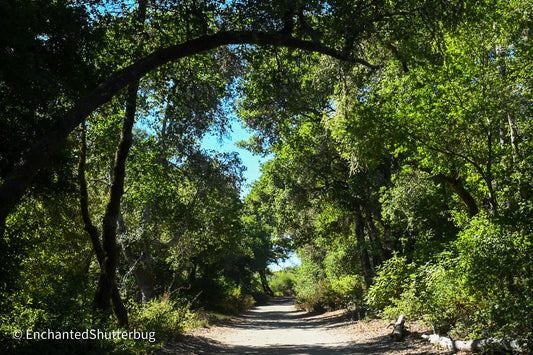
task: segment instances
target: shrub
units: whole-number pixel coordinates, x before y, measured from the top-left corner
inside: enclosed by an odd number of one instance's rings
[[[272,290],[276,296],[294,296],[295,276],[293,272],[285,270],[280,270],[282,271],[275,272],[269,281],[269,285]]]
[[[437,333],[446,333],[452,329],[457,329],[459,323],[472,325],[472,319],[471,315],[477,306],[469,296],[461,291],[458,282],[460,278],[453,266],[455,259],[445,259],[438,263],[421,265],[415,268],[409,277],[408,282],[404,284],[404,291],[397,297],[393,298],[389,304],[383,310],[383,316],[388,319],[396,319],[401,313],[412,319],[422,319]]]
[[[533,253],[531,230],[518,230],[514,225],[507,225],[492,221],[484,215],[480,215],[471,221],[468,227],[460,234],[456,244],[458,255],[456,268],[461,277],[460,288],[481,306],[473,316],[486,333],[513,336],[519,334],[533,336],[533,261],[531,257]]]
[[[0,352],[14,352],[15,347],[23,347],[31,344],[31,342],[23,339],[14,339],[13,335],[16,332],[24,331],[28,329],[33,330],[43,329],[47,321],[47,315],[45,311],[41,309],[32,308],[28,306],[24,306],[19,304],[15,304],[13,311],[5,314],[0,317]]]
[[[415,266],[413,263],[408,263],[406,258],[395,255],[378,268],[376,276],[372,285],[366,295],[366,300],[367,304],[371,310],[379,314],[387,307],[392,305],[394,300],[398,299],[404,291],[411,287],[411,279]]]
[[[337,309],[340,307],[340,300],[342,296],[338,291],[334,290],[329,280],[327,279],[322,279],[316,283],[314,282],[299,282],[296,286],[296,293],[297,295],[295,301],[296,306],[309,312],[319,312]]]
[[[145,332],[154,332],[158,343],[174,340],[180,336],[186,321],[190,320],[193,316],[186,305],[182,305],[177,302],[172,300],[166,295],[161,298],[152,300],[147,303],[142,305],[134,304],[130,305],[130,328]]]
[[[242,293],[241,286],[234,286],[226,289],[224,294],[222,298],[218,301],[216,306],[221,312],[229,314],[237,314],[247,310],[253,307],[255,303],[255,301],[252,295]]]
[[[394,318],[403,313],[408,317],[423,319],[438,332],[443,333],[448,332],[457,337],[532,337],[533,321],[533,268],[531,235],[526,231],[515,230],[514,226],[502,225],[480,214],[470,221],[469,225],[460,233],[450,252],[441,253],[436,261],[422,265],[407,264],[405,259],[396,257],[388,261],[381,269],[367,296],[368,305],[388,318]]]
[[[339,294],[340,298],[336,299],[336,303],[335,308],[345,308],[354,307],[362,311],[366,308],[364,302],[364,292],[365,286],[363,277],[360,275],[346,275],[341,278],[337,279],[331,279],[332,287]]]

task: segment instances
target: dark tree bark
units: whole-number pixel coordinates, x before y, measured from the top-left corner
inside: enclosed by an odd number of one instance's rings
[[[372,272],[371,265],[364,233],[364,221],[360,206],[357,206],[354,211],[355,217],[355,233],[359,249],[359,254],[363,276],[367,286],[370,286],[372,282]]]
[[[79,158],[78,171],[78,179],[80,203],[81,214],[84,225],[84,229],[88,234],[90,238],[99,264],[103,263],[104,253],[100,243],[99,232],[95,225],[92,222],[88,207],[88,194],[85,174],[86,168],[86,157],[87,153],[86,142],[86,126],[83,122],[80,126]]]
[[[383,241],[382,245],[383,257],[383,262],[391,258],[393,253],[397,248],[396,244],[392,237],[392,233],[390,225],[384,221],[380,213],[381,212],[375,212],[374,217],[377,222],[383,229]]]
[[[88,207],[88,195],[85,175],[86,167],[86,131],[85,124],[81,124],[80,143],[80,153],[78,169],[78,176],[81,214],[84,224],[84,229],[89,235],[100,267],[102,267],[104,259],[104,251],[101,245],[99,237],[99,232],[92,222]],[[114,283],[112,291],[112,303],[114,312],[118,319],[122,320],[121,325],[127,325],[128,321],[127,315],[127,311],[123,303],[118,289],[116,283]]]
[[[270,287],[269,287],[265,272],[264,270],[260,272],[259,272],[261,284],[264,292],[268,295],[270,296],[274,296],[274,293]]]
[[[104,316],[109,313],[112,304],[111,299],[115,282],[115,275],[119,253],[116,235],[117,235],[117,223],[120,211],[120,204],[124,189],[125,171],[126,161],[132,141],[132,131],[135,119],[137,99],[137,94],[139,83],[137,82],[128,88],[126,111],[122,131],[120,142],[116,153],[112,176],[112,181],[102,225],[102,245],[104,253],[104,258],[99,279],[98,286],[94,300],[96,309]],[[118,322],[127,324],[127,314],[121,314]]]
[[[96,310],[104,316],[108,313],[112,302],[113,288],[115,285],[115,275],[119,257],[119,250],[117,242],[117,226],[120,213],[120,205],[124,190],[124,184],[126,172],[126,162],[133,139],[132,132],[135,120],[137,105],[137,93],[139,88],[140,76],[128,86],[126,101],[126,110],[122,130],[121,137],[115,157],[115,160],[112,172],[112,179],[105,213],[103,218],[102,229],[102,245],[104,253],[104,258],[101,268],[98,286],[94,299],[94,303]],[[140,0],[138,8],[135,16],[137,21],[135,26],[138,33],[142,33],[146,16],[147,0]],[[118,321],[120,325],[128,325],[128,319],[127,312],[116,314]],[[138,41],[135,52],[135,56],[139,55],[142,48],[142,37]]]
[[[376,267],[382,264],[384,260],[384,253],[382,244],[380,240],[379,233],[373,220],[371,212],[365,213],[365,218],[367,223],[368,229],[368,235],[372,245],[372,256],[373,266]]]
[[[400,315],[394,326],[393,332],[391,333],[391,337],[393,341],[399,341],[403,340],[406,334],[405,323],[405,319],[404,315]]]
[[[23,161],[15,166],[0,188],[0,225],[18,202],[40,169],[47,164],[50,158],[65,141],[69,134],[95,110],[106,103],[120,91],[149,72],[167,63],[186,57],[222,46],[236,44],[250,44],[276,46],[301,49],[307,51],[321,53],[344,61],[361,64],[371,68],[377,68],[361,58],[355,58],[334,49],[312,41],[303,40],[279,33],[265,33],[249,31],[224,31],[212,35],[204,36],[176,45],[158,50],[116,73],[77,102],[75,106],[65,114],[64,118],[60,120],[59,124],[34,144],[25,155]]]
[[[478,214],[479,210],[477,204],[472,196],[464,187],[461,181],[453,177],[442,174],[438,174],[436,177],[443,181],[447,183],[459,197],[462,200],[466,207],[467,211],[469,217],[472,217]]]
[[[192,265],[189,272],[189,281],[191,284],[197,281],[197,264],[196,260],[192,260]]]

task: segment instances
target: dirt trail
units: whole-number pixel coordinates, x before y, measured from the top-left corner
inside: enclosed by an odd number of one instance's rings
[[[159,353],[164,354],[307,354],[311,355],[346,354],[448,354],[420,341],[414,334],[405,341],[397,343],[391,341],[389,337],[391,330],[384,321],[354,322],[342,311],[316,315],[294,309],[292,298],[278,298],[271,301],[267,305],[255,307],[250,311],[226,324],[215,327],[193,331],[181,342],[167,346]]]

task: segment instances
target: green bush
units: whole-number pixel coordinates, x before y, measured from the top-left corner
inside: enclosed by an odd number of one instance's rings
[[[364,310],[366,308],[364,302],[364,292],[365,286],[363,277],[360,275],[346,275],[340,278],[335,278],[331,281],[333,290],[336,290],[340,297],[340,299],[336,299],[336,308],[347,308],[354,307],[360,310]]]
[[[272,290],[276,296],[294,296],[294,292],[295,278],[296,278],[293,272],[285,270],[280,270],[282,271],[275,272],[269,281],[269,285]]]
[[[309,312],[319,312],[333,310],[339,308],[341,302],[342,294],[335,290],[328,279],[324,279],[317,282],[301,282],[296,285],[296,297],[295,302],[296,306]]]
[[[33,330],[42,329],[47,320],[46,319],[47,315],[45,311],[41,309],[31,308],[29,305],[25,306],[18,304],[14,304],[13,307],[14,307],[13,311],[2,315],[0,319],[0,352],[14,352],[14,348],[30,345],[30,342],[23,339],[18,340],[13,338],[14,332],[24,331],[28,329]]]
[[[243,293],[240,286],[235,286],[226,289],[222,297],[217,303],[216,308],[220,311],[227,314],[237,314],[245,311],[251,308],[255,305],[255,301],[252,295],[247,294]]]
[[[481,215],[471,221],[469,226],[460,234],[456,244],[458,255],[456,269],[461,276],[460,283],[460,288],[480,306],[472,317],[482,326],[483,332],[503,336],[526,335],[533,336],[533,259],[532,232],[528,230],[519,230],[513,225],[501,224],[491,220],[483,215]]]
[[[298,255],[301,259],[302,265],[295,268],[293,289],[296,296],[295,302],[297,306],[308,311],[327,311],[351,307],[357,308],[360,314],[364,313],[364,308],[363,296],[365,287],[363,279],[354,263],[355,259],[351,250],[344,248],[333,250],[319,246],[307,246],[299,250]]]
[[[460,337],[522,337],[531,338],[533,334],[533,253],[531,234],[526,231],[515,230],[513,226],[499,224],[483,215],[479,215],[461,232],[449,252],[441,253],[436,261],[422,265],[408,264],[405,259],[396,257],[388,261],[381,269],[367,296],[367,305],[390,319],[402,314],[412,318],[423,319],[438,332],[451,334]]]
[[[411,287],[411,280],[415,267],[414,263],[408,263],[406,258],[395,255],[378,268],[373,284],[369,289],[366,295],[366,300],[367,304],[371,310],[379,314],[387,307],[392,305],[394,301],[400,297],[403,292]]]
[[[166,295],[161,298],[152,300],[144,305],[130,304],[130,328],[145,332],[153,332],[157,343],[160,343],[173,340],[179,337],[183,330],[185,322],[191,319],[193,316],[186,305],[182,305],[177,302],[172,300]]]
[[[392,320],[403,314],[411,319],[422,319],[437,333],[446,333],[452,330],[458,330],[460,325],[469,327],[473,326],[471,314],[477,309],[475,303],[468,295],[461,291],[458,281],[461,277],[453,267],[455,259],[443,259],[440,263],[420,265],[412,268],[412,273],[403,285],[403,291],[399,296],[392,298],[390,303],[383,308],[382,315],[386,318]]]

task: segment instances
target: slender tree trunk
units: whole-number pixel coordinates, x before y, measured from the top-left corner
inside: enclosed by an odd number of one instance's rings
[[[142,303],[148,303],[155,295],[155,279],[152,268],[151,252],[149,243],[145,241],[143,247],[140,257],[135,257],[130,246],[123,242],[121,244],[122,251],[125,258],[135,279],[137,285],[141,291]],[[120,235],[127,235],[127,230],[122,216],[120,213],[118,223]],[[143,228],[147,217],[147,208],[145,208],[145,212],[141,222],[140,228]]]
[[[494,122],[490,119],[487,119],[487,143],[486,141],[487,149],[487,159],[485,171],[479,171],[487,187],[488,193],[488,201],[492,212],[497,215],[499,209],[497,200],[493,185],[494,180],[493,173],[493,162],[494,158],[493,143],[494,139],[493,130],[493,125],[496,126],[498,122]],[[498,129],[499,131],[499,124]]]
[[[85,174],[86,168],[86,157],[87,153],[86,146],[86,126],[84,122],[80,126],[79,160],[78,169],[78,177],[79,191],[81,215],[84,223],[84,229],[88,234],[90,238],[99,264],[103,263],[104,253],[100,243],[99,232],[95,225],[92,222],[88,207],[88,194]]]
[[[141,291],[142,303],[148,303],[155,295],[155,280],[151,265],[151,261],[149,253],[149,246],[146,245],[140,257],[136,259],[130,247],[122,243],[122,250],[130,269],[133,274],[140,291]]]
[[[262,284],[262,287],[265,293],[270,296],[274,296],[274,293],[269,286],[268,283],[265,272],[264,270],[259,272],[261,284]]]
[[[197,266],[197,264],[195,260],[192,261],[192,266],[189,273],[189,281],[191,284],[195,282],[196,282]]]
[[[509,128],[509,137],[511,149],[511,160],[514,165],[516,163],[517,157],[521,155],[519,151],[518,142],[518,127],[515,119],[511,113],[510,105],[511,99],[508,99],[503,102],[505,109],[503,113],[504,115],[500,124],[500,143],[503,150],[505,148],[507,133],[506,123]],[[506,55],[503,46],[496,46],[495,52],[497,56],[499,77],[504,80],[507,78],[507,70],[504,57]]]
[[[84,123],[79,127],[81,128],[80,139],[80,153],[78,169],[78,176],[81,214],[84,224],[84,228],[89,235],[100,267],[102,267],[104,259],[104,252],[99,239],[99,232],[92,222],[88,207],[88,195],[85,175],[86,167],[86,128]],[[114,283],[111,296],[112,300],[113,309],[117,319],[121,320],[121,325],[127,326],[128,322],[127,311],[123,303],[118,289],[116,283]]]
[[[381,215],[381,211],[377,211],[374,216],[375,219],[383,229],[383,242],[382,246],[383,256],[383,261],[390,259],[392,256],[392,252],[396,250],[395,244],[392,239],[391,228],[389,224],[384,222]]]
[[[117,241],[117,225],[120,212],[120,205],[122,196],[124,192],[124,185],[126,170],[126,162],[132,142],[133,137],[132,132],[135,120],[137,103],[137,94],[139,87],[140,78],[138,78],[128,86],[126,101],[126,111],[124,119],[121,137],[116,154],[112,174],[112,181],[102,225],[103,241],[102,245],[104,252],[104,260],[102,264],[98,287],[95,296],[94,301],[96,309],[104,315],[109,312],[111,298],[113,293],[113,286],[115,283],[115,275],[118,264],[119,253]],[[137,21],[136,26],[137,32],[141,34],[136,47],[136,55],[141,54],[142,44],[142,36],[144,24],[146,17],[147,0],[140,0],[136,16]],[[127,314],[116,314],[120,324],[128,324]]]
[[[479,210],[476,202],[472,196],[464,187],[460,180],[453,177],[447,176],[443,174],[439,174],[435,177],[447,183],[459,197],[462,200],[466,207],[467,211],[469,217],[473,217],[479,213]]]
[[[364,220],[362,215],[360,206],[357,206],[354,211],[355,215],[355,232],[358,245],[359,249],[359,254],[363,276],[365,280],[366,285],[370,286],[372,282],[372,273],[370,260],[364,232]]]
[[[371,211],[365,214],[366,221],[368,228],[368,235],[372,245],[372,256],[373,266],[376,267],[383,263],[384,257],[383,247],[379,237],[379,233],[372,218]]]
[[[125,171],[126,161],[132,141],[132,131],[135,119],[138,86],[138,82],[128,88],[126,109],[126,113],[123,125],[121,137],[115,158],[115,162],[113,167],[112,182],[102,226],[103,235],[102,244],[104,255],[98,286],[94,300],[96,309],[104,315],[109,313],[111,306],[111,298],[115,281],[115,276],[119,255],[117,241],[117,223],[120,211],[120,203],[124,190]],[[127,319],[119,319],[120,323],[127,322]]]
[[[392,237],[392,230],[391,226],[387,223],[383,223],[384,231],[384,237],[386,248],[386,260],[387,260],[391,258],[393,253],[394,252],[399,250],[396,239]]]

